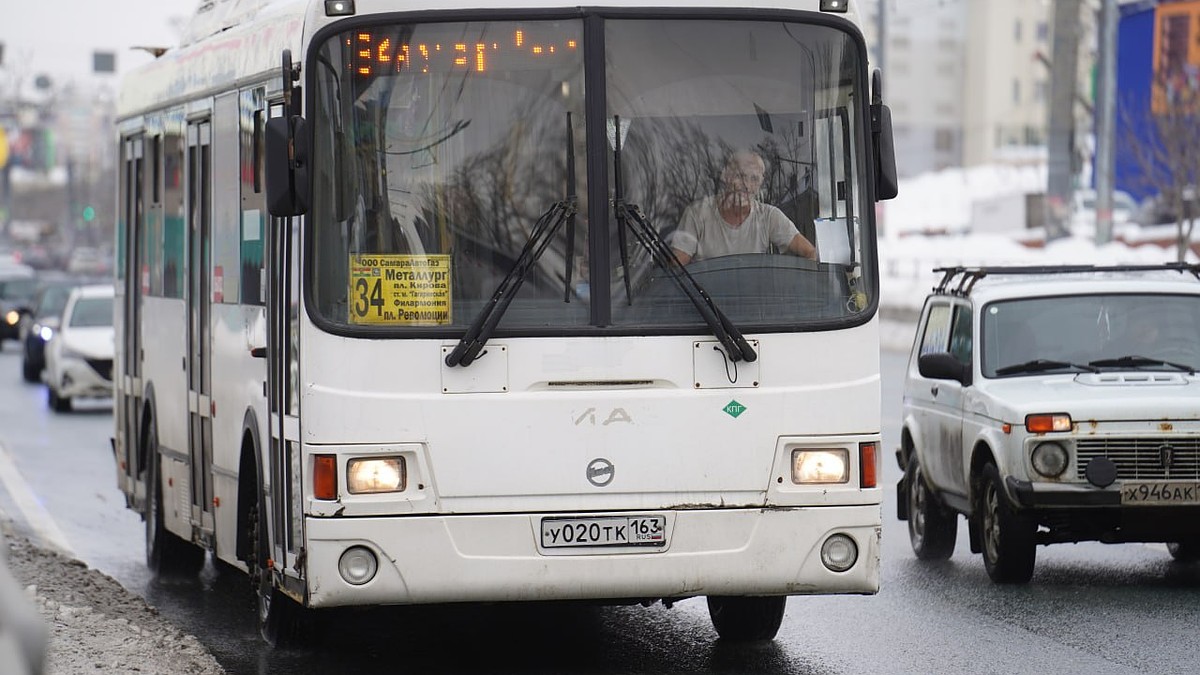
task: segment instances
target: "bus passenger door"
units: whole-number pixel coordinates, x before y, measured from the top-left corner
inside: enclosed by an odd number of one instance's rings
[[[137,478],[144,468],[138,465],[139,413],[141,406],[141,302],[144,279],[148,280],[149,269],[144,270],[143,232],[144,192],[143,187],[144,157],[143,136],[139,134],[124,139],[122,144],[123,162],[121,178],[121,212],[122,226],[119,231],[117,271],[117,288],[121,319],[116,325],[120,366],[116,378],[116,418],[120,424],[121,442],[119,446],[122,454],[117,458],[122,489],[135,503],[138,499]]]
[[[191,522],[199,525],[208,536],[213,532],[211,471],[212,461],[211,338],[210,332],[211,296],[211,198],[212,194],[211,149],[211,121],[203,120],[188,124],[188,251],[191,272],[188,284],[188,311],[187,362],[189,425],[189,453],[191,473]]]
[[[267,251],[268,381],[268,405],[270,413],[270,491],[272,558],[277,561],[286,561],[281,567],[286,575],[298,572],[296,563],[302,540],[301,463],[299,427],[299,342],[300,282],[299,249],[300,221],[296,218],[271,218],[266,237]],[[282,106],[273,102],[270,107],[270,117],[283,116]]]

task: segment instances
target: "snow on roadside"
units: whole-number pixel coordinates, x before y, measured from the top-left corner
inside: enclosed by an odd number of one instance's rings
[[[158,675],[221,675],[225,672],[208,650],[193,635],[186,635],[135,594],[129,592],[109,576],[50,550],[36,546],[11,530],[6,522],[0,541],[4,544],[9,571],[24,588],[27,601],[34,606],[49,630],[45,675],[121,674]],[[0,672],[8,672],[0,663]]]

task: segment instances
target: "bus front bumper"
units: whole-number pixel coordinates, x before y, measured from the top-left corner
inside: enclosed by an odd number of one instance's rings
[[[541,521],[546,514],[512,514],[343,518],[307,518],[307,604],[311,607],[469,602],[674,599],[705,595],[874,594],[879,590],[881,505],[780,508],[647,511],[666,516],[668,541],[662,548],[646,551],[542,548]],[[379,569],[369,581],[356,585],[347,582],[339,571],[339,558],[351,547],[365,547],[375,555]],[[837,533],[851,538],[857,550],[857,560],[844,572],[831,571],[822,561],[822,544]]]

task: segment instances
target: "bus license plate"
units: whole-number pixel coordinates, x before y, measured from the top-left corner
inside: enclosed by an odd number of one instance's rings
[[[1125,481],[1121,488],[1121,503],[1128,505],[1191,505],[1200,504],[1200,482],[1192,481],[1143,481],[1133,482]]]
[[[586,547],[618,547],[639,546],[660,547],[665,545],[665,515],[644,515],[636,516],[570,518],[543,518],[541,530],[542,547],[547,548]]]

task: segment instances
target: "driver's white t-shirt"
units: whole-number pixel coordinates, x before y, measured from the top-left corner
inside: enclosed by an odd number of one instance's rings
[[[752,202],[750,213],[740,226],[729,225],[720,214],[715,196],[708,196],[693,203],[685,209],[679,227],[672,237],[671,246],[697,260],[729,255],[751,253],[765,253],[769,251],[769,244],[773,244],[781,250],[785,250],[799,231],[779,208],[756,201]]]

